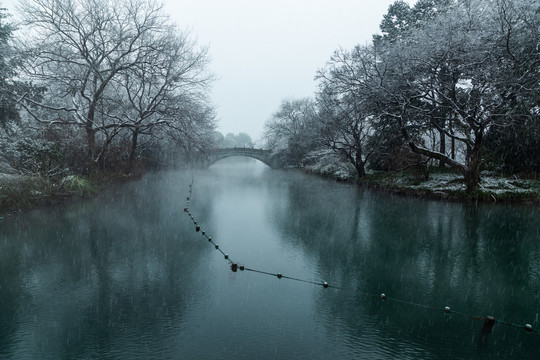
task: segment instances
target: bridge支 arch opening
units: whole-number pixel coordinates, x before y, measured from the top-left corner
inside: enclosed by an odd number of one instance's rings
[[[234,148],[214,149],[209,152],[205,166],[208,167],[220,160],[233,157],[246,157],[255,159],[260,161],[272,169],[279,168],[280,166],[273,155],[272,150],[258,149],[254,148],[236,147]]]

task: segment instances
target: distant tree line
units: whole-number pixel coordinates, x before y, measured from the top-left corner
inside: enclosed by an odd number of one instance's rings
[[[18,4],[18,21],[16,27],[5,9],[0,9],[0,152],[0,163],[16,172],[55,177],[71,174],[93,174],[108,170],[129,172],[139,167],[183,163],[195,160],[204,150],[213,147],[216,124],[214,110],[207,97],[212,74],[207,71],[208,61],[206,49],[197,45],[190,35],[173,24],[157,0],[20,0]]]
[[[255,146],[251,138],[248,134],[241,132],[237,134],[232,133],[228,133],[224,136],[221,132],[216,131],[214,136],[215,142],[215,148],[235,148],[233,147],[251,148]]]
[[[540,0],[418,0],[413,7],[400,0],[390,5],[380,24],[381,34],[373,36],[371,43],[335,51],[325,66],[315,76],[319,88],[313,99],[284,100],[279,109],[265,124],[266,144],[293,166],[317,157],[312,154],[332,153],[351,164],[360,178],[366,176],[366,169],[393,170],[417,166],[427,171],[428,163],[451,168],[462,174],[468,191],[472,191],[479,186],[481,169],[492,169],[508,174],[523,174],[537,176],[540,164]]]

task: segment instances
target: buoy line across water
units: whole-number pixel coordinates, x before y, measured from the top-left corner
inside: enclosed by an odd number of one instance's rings
[[[184,211],[190,218],[195,226],[195,231],[201,233],[214,248],[222,254],[225,260],[229,262],[231,271],[235,272],[239,271],[246,271],[274,277],[281,279],[286,279],[334,289],[342,291],[349,291],[369,297],[379,298],[383,301],[392,301],[403,304],[408,305],[425,308],[426,309],[443,311],[446,314],[455,314],[464,316],[474,320],[483,321],[483,326],[482,331],[486,331],[490,332],[493,327],[496,323],[519,328],[522,328],[528,332],[533,333],[540,334],[540,330],[536,329],[530,324],[524,324],[524,325],[497,319],[491,315],[485,316],[478,316],[454,310],[450,306],[439,307],[402,300],[388,296],[384,293],[377,295],[359,291],[355,289],[349,289],[329,284],[327,281],[314,281],[285,275],[281,273],[274,273],[253,268],[247,267],[232,260],[229,254],[223,251],[219,244],[214,241],[201,227],[191,212],[190,207],[193,192],[194,178],[189,186],[189,194],[186,198],[187,202]]]

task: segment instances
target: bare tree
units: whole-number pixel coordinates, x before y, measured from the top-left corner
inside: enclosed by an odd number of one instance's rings
[[[153,34],[158,34],[166,30],[163,26],[169,21],[156,1],[130,0],[120,0],[113,3],[106,0],[22,0],[20,4],[27,31],[24,41],[27,46],[26,50],[33,56],[26,66],[26,75],[40,84],[46,85],[49,90],[44,101],[38,103],[25,96],[20,103],[38,121],[51,125],[74,125],[84,130],[87,142],[87,158],[95,164],[103,154],[96,152],[96,133],[107,134],[105,142],[110,141],[110,134],[117,131],[118,124],[107,121],[107,116],[101,108],[105,109],[104,98],[110,85],[127,71],[146,62],[155,52]],[[38,106],[47,113],[36,111],[30,105]]]
[[[340,50],[336,51],[324,69],[320,70],[316,77],[319,81],[320,89],[318,95],[319,117],[318,137],[320,145],[340,155],[353,165],[359,177],[363,178],[366,174],[366,165],[373,154],[379,150],[375,136],[376,128],[381,121],[376,111],[378,99],[373,91],[375,74],[378,70],[378,55],[375,47],[369,46],[362,47],[358,46],[351,51]]]
[[[181,149],[185,160],[189,163],[200,160],[206,157],[209,150],[213,149],[216,145],[215,132],[216,127],[215,110],[208,99],[204,96],[195,97],[191,95],[177,98],[178,102],[176,107],[170,110],[170,117],[176,120],[160,131],[166,133],[176,147]]]
[[[312,99],[306,98],[302,99],[288,100],[283,100],[280,107],[265,124],[265,131],[264,136],[269,147],[278,150],[286,150],[288,160],[294,164],[298,164],[309,149],[310,149],[312,127],[316,114],[315,103]]]
[[[195,43],[189,39],[188,34],[179,33],[175,27],[171,26],[159,39],[153,39],[155,52],[147,57],[145,61],[131,68],[129,72],[123,72],[120,78],[120,87],[117,93],[124,93],[123,97],[119,97],[122,103],[123,112],[116,119],[119,125],[126,124],[131,132],[131,143],[129,159],[130,168],[134,164],[140,135],[151,135],[155,127],[166,127],[176,128],[188,115],[193,113],[192,105],[198,104],[202,108],[206,107],[201,103],[193,100],[202,97],[213,77],[206,70],[207,60],[206,49],[198,49]],[[200,119],[203,128],[206,120]],[[191,104],[188,108],[184,108],[187,103]]]

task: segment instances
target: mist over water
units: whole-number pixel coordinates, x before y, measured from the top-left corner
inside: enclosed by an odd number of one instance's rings
[[[222,161],[205,170],[152,174],[88,201],[53,209],[35,210],[0,222],[0,359],[274,359],[531,359],[540,357],[540,334],[497,323],[489,336],[481,337],[482,322],[467,316],[379,298],[380,292],[405,302],[442,308],[449,305],[454,311],[540,327],[540,217],[536,207],[447,203],[403,198],[374,192],[292,171],[275,171],[255,161]],[[330,288],[247,271],[232,272],[227,261],[201,234],[183,211],[191,182],[194,186],[189,209],[203,230],[235,261],[253,269],[321,283],[327,281]]]

